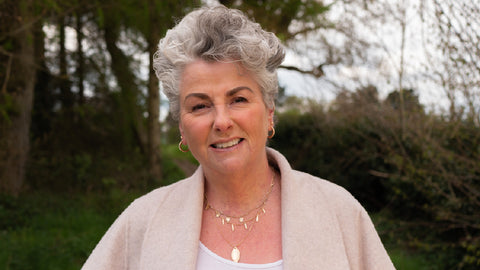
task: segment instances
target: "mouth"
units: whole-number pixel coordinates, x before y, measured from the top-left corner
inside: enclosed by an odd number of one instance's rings
[[[245,139],[241,138],[238,138],[227,142],[214,144],[210,145],[214,148],[219,149],[224,149],[232,147],[239,144],[239,143]]]

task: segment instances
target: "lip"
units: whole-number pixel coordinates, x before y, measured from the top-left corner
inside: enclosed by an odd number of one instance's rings
[[[222,150],[229,150],[234,148],[241,144],[244,140],[244,138],[230,138],[232,139],[228,139],[214,142],[215,143],[210,144],[210,148],[221,151]]]

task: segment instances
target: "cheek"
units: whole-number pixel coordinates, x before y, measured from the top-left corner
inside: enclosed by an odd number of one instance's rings
[[[268,136],[268,131],[270,124],[270,119],[268,113],[266,113],[264,109],[259,109],[254,111],[253,111],[247,116],[246,116],[245,120],[253,126],[254,124],[252,123],[257,123],[255,125],[255,129],[256,129],[259,134],[260,132],[262,136],[264,135]],[[257,121],[253,122],[252,121],[252,119],[257,119]]]
[[[208,132],[208,128],[206,127],[205,122],[200,119],[196,119],[184,118],[185,119],[181,119],[182,123],[180,127],[182,134],[187,141],[192,142],[202,140],[204,136],[205,137]]]

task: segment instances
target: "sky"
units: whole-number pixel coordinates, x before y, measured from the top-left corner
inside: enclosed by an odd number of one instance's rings
[[[460,43],[467,42],[478,48],[480,32],[480,13],[478,0],[392,0],[354,1],[336,1],[327,17],[335,24],[345,28],[353,38],[371,45],[367,47],[355,47],[351,52],[353,59],[349,64],[342,63],[325,66],[325,76],[318,79],[308,76],[300,75],[290,71],[280,71],[280,82],[287,86],[287,93],[315,98],[329,102],[340,89],[354,90],[360,86],[371,84],[377,86],[381,98],[399,87],[401,82],[402,88],[413,88],[419,96],[420,102],[426,106],[427,110],[444,111],[450,106],[441,77],[456,80],[457,85],[480,78],[478,64],[476,70],[470,70],[471,75],[463,76],[470,71],[462,70],[466,65],[454,69],[446,70],[443,65],[448,56],[442,52],[439,45],[446,39],[455,47],[461,48],[470,46]],[[327,58],[326,49],[322,44],[325,40],[341,50],[350,39],[338,31],[321,30],[292,44],[295,50],[290,50],[285,62],[305,69],[325,62]],[[456,97],[457,105],[466,105],[464,89],[450,89]],[[472,62],[478,62],[480,57],[478,49],[469,56],[459,48],[460,57]],[[478,84],[465,90],[471,92],[474,102],[480,107],[480,90]],[[450,27],[451,36],[447,37],[440,35],[438,21]],[[400,70],[404,70],[400,81]]]
[[[399,22],[390,18],[378,18],[370,19],[366,22],[361,20],[370,16],[368,12],[362,12],[358,9],[352,12],[351,7],[341,3],[333,5],[328,18],[334,22],[340,24],[345,23],[346,17],[352,22],[355,37],[374,45],[370,48],[364,48],[361,56],[355,56],[352,64],[341,64],[329,65],[325,67],[325,77],[317,79],[312,76],[299,74],[295,72],[282,70],[279,71],[280,83],[286,85],[287,93],[315,98],[328,102],[333,99],[338,91],[345,89],[352,91],[359,87],[371,84],[376,85],[380,92],[380,96],[384,97],[390,92],[398,88],[398,74],[401,58],[401,26]],[[422,75],[425,71],[425,56],[423,52],[422,36],[419,32],[420,18],[414,13],[418,6],[408,1],[401,1],[406,7],[407,24],[405,28],[404,69],[403,86],[418,89],[420,100],[423,104],[437,104],[443,97],[440,88],[431,82],[425,81]],[[299,54],[289,49],[285,64],[308,68],[325,62],[326,56],[313,48],[318,47],[321,52],[322,47],[319,43],[318,38],[313,37],[297,41],[298,46],[308,48],[302,50]],[[321,35],[338,47],[344,46],[347,39],[335,31],[321,31]],[[373,8],[377,8],[380,14],[382,6]]]
[[[333,100],[338,92],[342,90],[354,91],[358,87],[370,84],[377,86],[381,99],[399,87],[399,69],[403,67],[402,87],[416,89],[421,103],[435,110],[448,108],[448,101],[442,88],[432,77],[436,76],[427,68],[444,57],[435,45],[438,40],[425,17],[419,15],[419,3],[423,3],[424,14],[432,13],[432,6],[427,5],[433,0],[405,0],[401,1],[389,0],[368,1],[368,9],[357,3],[365,3],[361,1],[336,1],[327,17],[336,25],[348,30],[348,36],[340,31],[322,29],[307,36],[299,37],[288,43],[286,58],[283,64],[306,70],[325,62],[329,55],[325,41],[349,57],[338,63],[324,66],[325,76],[319,78],[280,68],[278,72],[279,84],[286,89],[287,94],[314,99],[327,104]],[[132,55],[141,64],[136,75],[146,80],[148,72],[148,54],[139,54],[131,43],[121,44],[123,50]],[[75,52],[77,45],[74,29],[67,28],[67,49]],[[354,44],[350,52],[345,50],[351,37],[371,45],[364,47]],[[55,26],[45,26],[47,41],[55,36]],[[405,21],[403,56],[402,63],[402,28],[400,22]],[[161,109],[161,118],[167,114],[165,103]],[[458,23],[466,25],[469,21],[467,17]],[[51,42],[50,46],[56,46],[56,42]],[[162,100],[168,100],[162,94]],[[84,48],[88,48],[88,44],[84,44]],[[54,53],[54,48],[49,52]]]

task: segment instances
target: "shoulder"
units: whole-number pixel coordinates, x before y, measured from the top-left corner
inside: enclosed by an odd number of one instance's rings
[[[195,177],[188,177],[190,178],[183,179],[177,182],[170,185],[161,187],[153,190],[146,194],[136,199],[125,209],[124,214],[137,216],[137,218],[144,217],[149,217],[159,208],[165,205],[172,203],[171,201],[181,200],[181,198],[185,196],[185,193],[192,189],[195,189],[196,181]]]
[[[154,203],[156,204],[169,197],[170,196],[175,196],[175,192],[180,192],[188,187],[193,184],[193,178],[186,178],[174,183],[167,186],[159,187],[140,197],[133,202],[140,205]]]
[[[363,210],[363,208],[353,195],[343,187],[324,179],[308,174],[308,173],[292,170],[290,175],[292,176],[289,180],[303,192],[309,194],[315,201],[322,200],[329,204],[333,209],[344,210],[348,209],[355,210]]]
[[[321,202],[329,204],[335,209],[349,207],[355,209],[362,209],[362,208],[356,199],[344,188],[327,180],[314,176],[310,174],[292,169],[286,158],[280,153],[274,149],[268,148],[267,153],[269,157],[270,163],[277,167],[281,174],[282,180],[282,186],[285,187],[287,192],[283,195],[287,196],[291,199],[297,199],[311,202],[313,204]]]
[[[334,183],[306,173],[292,169],[283,155],[269,148],[270,160],[276,164],[281,173],[282,197],[282,211],[285,210],[286,215],[285,224],[286,230],[292,231],[288,235],[293,235],[292,245],[301,241],[296,238],[301,228],[308,231],[301,236],[308,244],[315,243],[326,243],[325,239],[334,239],[331,248],[340,246],[342,251],[346,253],[351,268],[358,269],[394,269],[368,214],[358,201],[344,188]],[[315,223],[318,226],[307,226]]]
[[[110,228],[112,235],[127,237],[132,238],[130,242],[135,242],[141,239],[151,225],[155,217],[159,215],[166,215],[178,210],[178,207],[185,198],[192,197],[191,194],[196,185],[196,179],[193,177],[189,177],[167,186],[158,188],[134,200],[117,218]]]

